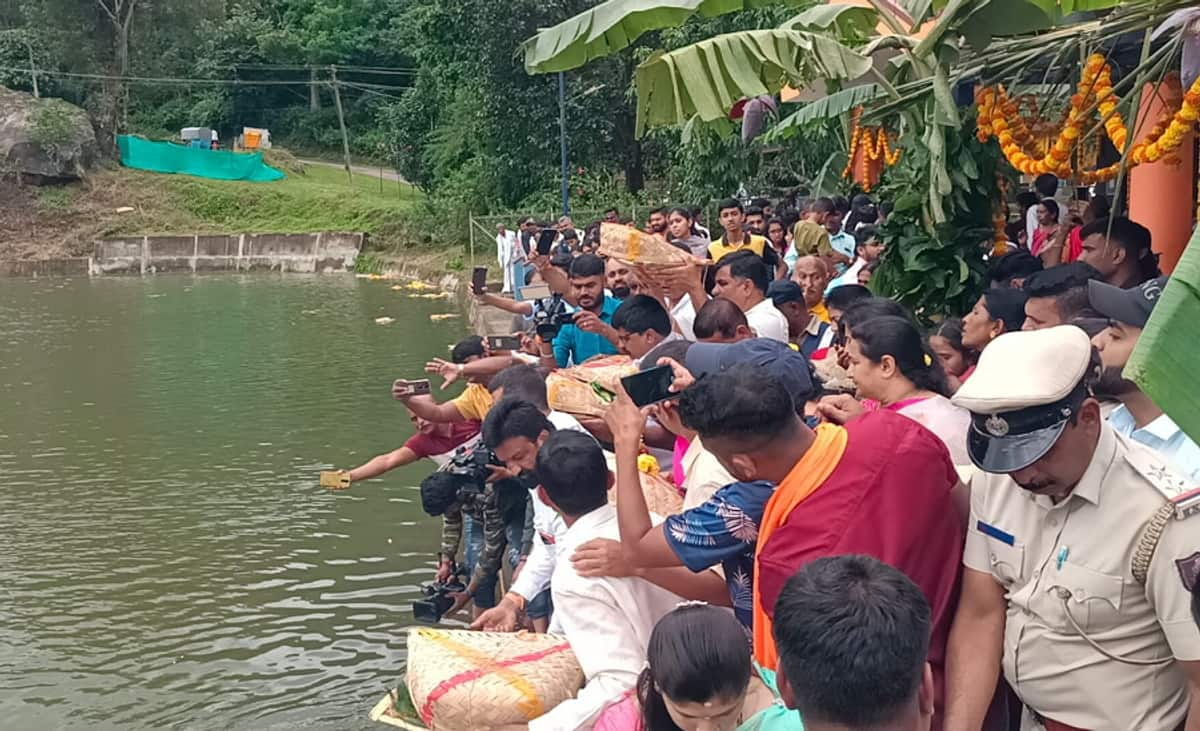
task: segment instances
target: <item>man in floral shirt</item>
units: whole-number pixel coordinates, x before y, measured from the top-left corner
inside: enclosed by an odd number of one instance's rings
[[[723,570],[735,615],[749,630],[753,621],[753,569],[759,522],[775,487],[769,481],[735,482],[724,487],[699,506],[668,518],[659,526],[653,525],[636,472],[636,452],[646,417],[623,392],[604,415],[612,431],[617,461],[618,518],[622,539],[619,548],[611,541],[595,541],[580,547],[572,559],[582,575],[621,575],[631,567],[652,568],[682,565],[697,573],[720,566]],[[672,361],[676,371],[676,387],[679,391],[699,376],[738,367],[761,367],[786,387],[794,402],[803,405],[815,391],[806,359],[783,343],[758,337],[735,344],[694,344],[686,351],[686,368]],[[673,402],[659,404],[657,418],[666,427],[685,437],[693,435],[680,421]]]
[[[766,504],[775,488],[769,481],[752,482],[736,482],[722,488],[708,501],[698,507],[667,518],[663,525],[663,535],[668,545],[682,564],[694,572],[700,572],[718,564],[722,566],[736,618],[749,629],[753,620],[753,590],[754,553],[758,535],[758,526]]]

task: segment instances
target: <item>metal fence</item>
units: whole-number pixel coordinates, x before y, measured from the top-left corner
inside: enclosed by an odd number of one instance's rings
[[[469,213],[469,254],[472,267],[476,261],[476,239],[483,244],[494,243],[497,225],[502,223],[511,231],[517,231],[517,222],[529,215],[542,222],[556,223],[561,214],[555,211],[529,211],[478,216]],[[602,218],[604,209],[572,209],[570,215],[576,228],[582,229],[591,223]],[[639,206],[634,206],[627,210],[621,210],[621,214],[631,216],[635,222],[639,221]],[[651,208],[641,205],[640,209],[643,214]]]

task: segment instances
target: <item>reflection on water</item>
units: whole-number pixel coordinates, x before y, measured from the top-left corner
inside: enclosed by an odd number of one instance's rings
[[[4,728],[130,727],[247,728],[364,728],[366,710],[399,675],[410,603],[431,573],[439,525],[422,515],[414,488],[429,467],[412,466],[336,495],[316,486],[316,471],[350,465],[398,445],[412,432],[403,408],[388,398],[391,379],[413,373],[463,334],[461,321],[431,323],[428,314],[450,310],[448,303],[404,297],[377,281],[291,275],[78,280],[0,280],[0,714]],[[386,328],[372,321],[383,314],[397,319]]]

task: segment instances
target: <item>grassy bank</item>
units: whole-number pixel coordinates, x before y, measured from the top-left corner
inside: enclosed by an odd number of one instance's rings
[[[386,181],[355,174],[352,185],[343,171],[319,166],[304,166],[292,161],[285,165],[287,178],[269,183],[222,181],[117,168],[97,171],[84,183],[40,187],[13,185],[9,180],[0,185],[0,258],[40,258],[87,255],[94,239],[109,236],[182,233],[361,231],[368,233],[371,248],[387,250],[405,245],[405,218],[421,197],[410,185]]]

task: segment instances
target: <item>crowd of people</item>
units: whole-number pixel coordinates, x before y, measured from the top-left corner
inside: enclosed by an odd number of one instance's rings
[[[527,724],[537,730],[927,729],[1200,731],[1200,517],[1200,448],[1122,371],[1169,279],[1159,273],[1148,230],[1091,199],[1077,221],[1053,200],[1059,183],[1041,178],[1023,201],[1009,252],[990,260],[990,286],[968,312],[923,328],[917,314],[867,287],[885,249],[879,232],[890,206],[867,198],[720,202],[713,230],[688,206],[652,210],[643,227],[692,255],[691,264],[655,268],[599,257],[599,222],[580,231],[563,216],[550,255],[535,249],[543,225],[530,218],[496,236],[504,292],[475,291],[479,303],[513,313],[520,348],[494,351],[483,337],[467,337],[425,370],[466,389],[448,402],[396,385],[418,432],[400,448],[347,472],[354,483],[426,457],[439,467],[419,486],[423,508],[444,521],[436,579],[463,577],[448,614],[470,607],[472,628],[505,633],[523,628],[564,634],[587,678],[578,694]],[[673,397],[642,409],[620,388],[601,418],[555,411],[545,385],[549,372],[619,353],[641,368],[670,367]],[[651,514],[640,478],[648,470],[669,477],[684,506],[674,515]],[[505,564],[514,576],[506,592],[496,591]],[[612,208],[604,222],[632,225]],[[521,295],[530,286],[545,287],[536,299]]]

